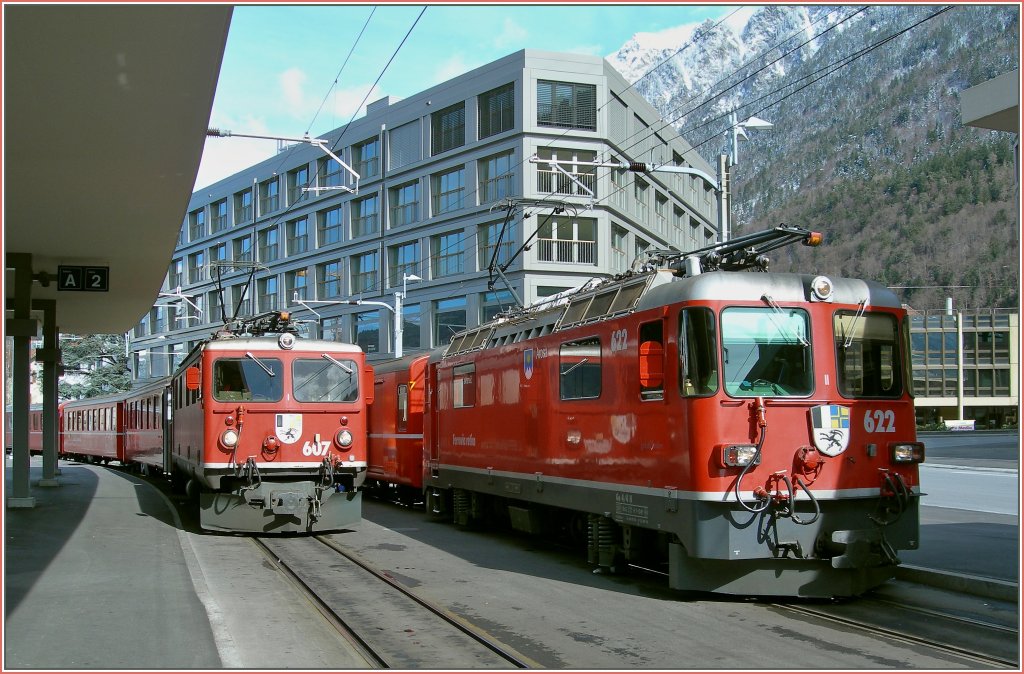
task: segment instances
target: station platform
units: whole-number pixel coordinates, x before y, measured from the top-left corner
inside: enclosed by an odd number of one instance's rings
[[[38,487],[42,460],[33,456],[30,469],[35,508],[5,509],[4,604],[4,669],[63,670],[67,669],[132,670],[297,669],[359,669],[367,666],[337,634],[326,631],[301,595],[287,584],[246,537],[201,534],[184,530],[172,503],[155,487],[130,473],[60,460],[56,487]],[[5,476],[11,473],[8,455]]]

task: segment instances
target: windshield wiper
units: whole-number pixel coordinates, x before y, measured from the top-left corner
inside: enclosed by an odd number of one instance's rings
[[[847,350],[852,344],[855,338],[857,325],[860,320],[862,320],[866,309],[867,296],[860,301],[858,310],[851,323],[848,336],[844,335],[845,339],[843,346]]]
[[[808,347],[809,343],[805,338],[798,333],[795,333],[784,320],[781,323],[775,319],[775,314],[783,319],[787,319],[783,310],[773,298],[773,297],[767,294],[762,294],[762,300],[775,312],[769,317],[778,330],[787,337],[791,337],[799,341],[803,347]]]
[[[339,367],[349,374],[353,374],[353,370],[349,367],[345,365],[328,354],[324,352],[321,356],[335,365]]]
[[[254,356],[251,352],[246,352],[245,355],[248,358],[252,360],[256,363],[271,377],[276,376],[275,373],[260,360]]]

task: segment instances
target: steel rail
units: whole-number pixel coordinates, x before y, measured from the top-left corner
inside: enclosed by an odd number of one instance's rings
[[[539,663],[531,662],[524,656],[514,653],[506,646],[442,608],[418,595],[405,586],[374,568],[350,551],[343,548],[334,541],[323,536],[314,536],[314,538],[362,569],[388,585],[475,641],[519,669],[542,668]]]

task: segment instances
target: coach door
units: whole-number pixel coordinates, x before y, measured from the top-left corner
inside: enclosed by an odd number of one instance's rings
[[[425,394],[424,406],[428,413],[424,414],[424,443],[428,447],[429,457],[429,475],[433,478],[439,477],[439,469],[440,451],[438,439],[439,427],[439,413],[437,401],[438,389],[438,373],[437,362],[427,362],[426,367],[425,378],[427,384]]]

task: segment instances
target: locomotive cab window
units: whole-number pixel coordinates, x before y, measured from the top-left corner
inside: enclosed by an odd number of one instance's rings
[[[899,359],[900,350],[899,346],[900,334],[895,317],[882,313],[862,313],[851,311],[839,311],[834,316],[833,325],[839,388],[842,395],[849,397],[882,398],[895,398],[902,394],[902,377],[904,369]]]
[[[220,358],[213,363],[213,398],[220,402],[273,402],[281,400],[283,391],[282,362],[278,359],[249,357],[240,358]]]
[[[662,400],[664,396],[664,355],[662,321],[656,321],[640,325],[638,349],[640,394],[641,400]]]
[[[805,311],[799,309],[768,307],[736,307],[724,309],[721,316],[722,360],[726,393],[736,397],[779,396],[805,396],[811,394],[813,387],[813,376],[808,317]]]
[[[684,396],[705,396],[713,394],[718,390],[718,368],[715,318],[713,312],[705,307],[683,309],[680,313],[679,340],[679,372],[680,394]]]
[[[560,394],[561,400],[593,399],[601,396],[601,345],[598,337],[563,343],[559,351]]]
[[[359,396],[359,367],[354,361],[346,359],[338,359],[324,355],[318,359],[296,359],[292,366],[293,392],[295,400],[302,402],[356,402]]]

